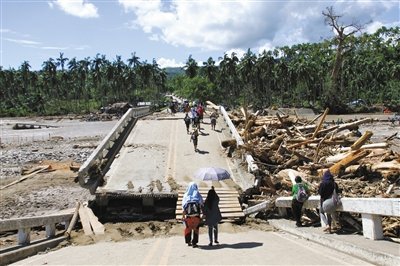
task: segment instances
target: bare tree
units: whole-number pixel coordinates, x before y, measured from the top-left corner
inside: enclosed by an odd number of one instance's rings
[[[332,92],[335,98],[341,90],[340,85],[340,76],[343,59],[347,51],[351,50],[351,45],[346,42],[347,39],[354,34],[363,30],[364,26],[357,22],[353,22],[347,25],[340,22],[342,15],[336,14],[332,6],[326,8],[326,11],[323,11],[322,14],[325,18],[325,24],[331,26],[335,34],[336,44],[337,44],[335,61],[331,75],[332,81]],[[337,100],[337,98],[333,100]]]

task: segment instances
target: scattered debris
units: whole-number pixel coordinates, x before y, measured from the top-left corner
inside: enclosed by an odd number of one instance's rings
[[[24,176],[19,179],[8,184],[4,186],[0,187],[0,190],[2,190],[9,187],[13,185],[21,182],[33,176],[38,173],[51,170],[51,166],[49,165],[45,166],[44,166],[36,168],[36,170],[32,172],[27,175]]]
[[[324,122],[329,110],[327,109],[311,121],[301,118],[296,115],[288,115],[282,112],[271,115],[264,116],[259,113],[253,114],[243,109],[232,113],[230,117],[245,143],[236,149],[240,153],[245,152],[252,155],[259,168],[259,172],[255,173],[255,186],[247,190],[242,196],[243,203],[254,205],[263,201],[270,200],[278,197],[291,195],[292,180],[287,171],[295,171],[296,175],[300,175],[310,186],[313,194],[318,194],[317,190],[323,172],[328,169],[336,175],[335,179],[342,191],[342,197],[400,197],[397,193],[399,187],[400,165],[400,154],[390,149],[391,145],[398,141],[395,134],[388,138],[382,143],[372,143],[373,131],[367,131],[362,135],[359,131],[359,126],[366,123],[373,123],[372,119],[367,118],[339,124],[329,124]],[[396,234],[399,238],[399,231],[400,219],[394,218],[390,221],[396,220],[397,227],[384,225],[385,234]],[[232,140],[227,140],[221,143],[224,147],[236,146],[236,142]],[[397,228],[397,232],[391,232],[387,230]]]

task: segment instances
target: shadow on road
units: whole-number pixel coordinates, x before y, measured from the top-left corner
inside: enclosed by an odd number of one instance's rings
[[[259,247],[263,245],[263,243],[259,242],[240,242],[242,243],[228,244],[222,244],[210,246],[206,245],[202,246],[198,246],[202,249],[208,250],[219,249],[231,248],[234,249],[247,249]]]
[[[207,151],[203,151],[198,149],[197,152],[197,153],[202,154],[209,154],[209,152]]]

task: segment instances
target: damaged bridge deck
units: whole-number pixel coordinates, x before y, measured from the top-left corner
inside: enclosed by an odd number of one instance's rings
[[[231,160],[225,155],[220,143],[224,136],[224,131],[228,130],[220,120],[217,126],[217,131],[212,130],[207,116],[202,124],[198,144],[198,152],[194,151],[193,143],[190,142],[190,136],[186,131],[182,112],[178,114],[160,117],[152,115],[138,120],[135,126],[129,134],[105,175],[103,185],[98,187],[95,192],[98,204],[106,208],[108,212],[129,214],[138,213],[163,213],[173,217],[179,213],[179,200],[178,196],[187,186],[192,181],[196,181],[205,195],[208,188],[213,186],[224,194],[230,190],[229,202],[222,200],[221,204],[229,204],[230,211],[234,210],[228,218],[243,217],[240,207],[236,190],[238,186],[234,181],[240,175]],[[217,182],[194,180],[193,175],[198,168],[211,166],[225,168],[230,172],[232,179]],[[226,196],[221,195],[222,199]]]

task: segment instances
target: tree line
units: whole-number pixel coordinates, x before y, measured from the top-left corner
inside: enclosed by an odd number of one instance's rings
[[[255,109],[274,106],[307,107],[322,109],[329,107],[331,111],[338,113],[349,112],[349,102],[361,99],[371,105],[378,104],[389,106],[398,111],[400,104],[400,27],[388,28],[382,27],[373,34],[363,34],[359,36],[348,36],[343,44],[341,59],[337,65],[337,42],[336,38],[318,43],[305,43],[277,48],[272,51],[265,51],[258,56],[249,49],[240,59],[235,53],[223,55],[218,67],[212,57],[200,66],[190,56],[185,65],[186,76],[175,77],[172,81],[172,87],[177,89],[178,94],[188,98],[213,99],[217,102],[232,107],[240,105],[252,105]]]
[[[333,10],[327,8],[326,23],[338,32],[332,39],[314,43],[305,43],[275,48],[257,55],[249,49],[240,59],[235,53],[225,54],[218,59],[219,64],[211,57],[201,65],[189,55],[181,74],[168,75],[168,69],[161,69],[155,60],[150,63],[143,61],[134,53],[124,62],[119,55],[112,61],[99,54],[92,58],[77,59],[64,57],[62,52],[56,59],[50,58],[42,64],[42,69],[33,72],[28,61],[24,61],[18,69],[4,69],[0,66],[0,116],[53,115],[72,113],[85,113],[99,110],[101,106],[123,101],[134,104],[140,101],[148,101],[161,106],[165,92],[172,92],[189,99],[208,100],[231,107],[243,106],[252,106],[256,109],[274,106],[307,107],[322,109],[328,107],[335,113],[347,112],[347,103],[361,98],[369,104],[383,104],[400,107],[400,27],[389,28],[383,27],[372,34],[354,34],[359,28],[353,26],[354,31],[345,31],[345,27],[338,24],[335,16],[330,20]]]

